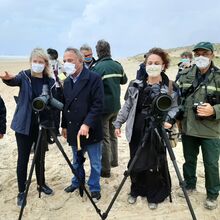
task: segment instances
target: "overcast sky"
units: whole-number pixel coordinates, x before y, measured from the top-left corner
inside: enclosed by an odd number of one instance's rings
[[[191,45],[201,41],[209,41],[216,43],[220,43],[220,0],[210,0],[206,1],[202,0],[134,0],[61,0],[0,0],[0,55],[29,55],[32,49],[36,47],[41,47],[45,49],[49,47],[57,49],[61,58],[66,47],[71,46],[78,48],[85,43],[90,44],[95,51],[96,42],[100,39],[105,39],[111,44],[112,56],[116,58],[131,56],[145,52],[152,47],[170,48]]]

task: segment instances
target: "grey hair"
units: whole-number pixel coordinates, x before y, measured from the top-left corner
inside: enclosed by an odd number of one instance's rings
[[[29,60],[31,64],[33,57],[39,57],[43,59],[44,59],[45,63],[46,63],[45,67],[43,71],[43,75],[47,76],[49,77],[51,73],[50,70],[49,62],[49,58],[48,54],[43,50],[45,49],[39,48],[35,48],[32,50]]]
[[[67,47],[69,48],[66,48],[64,52],[72,52],[76,54],[80,61],[83,61],[83,56],[79,50],[75,48],[71,47]]]
[[[97,43],[96,48],[96,50],[98,58],[109,57],[111,57],[111,52],[110,45],[107,41],[103,40],[99,40]]]
[[[87,44],[83,44],[80,48],[80,52],[82,50],[90,51],[91,50],[92,52],[92,48]]]

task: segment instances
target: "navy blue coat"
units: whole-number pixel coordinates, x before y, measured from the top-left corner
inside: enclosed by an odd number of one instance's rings
[[[141,63],[140,65],[140,69],[138,70],[136,75],[136,79],[141,80],[143,80],[147,78],[146,66],[145,63]]]
[[[6,130],[6,108],[3,100],[0,95],[0,134],[5,134]]]
[[[61,128],[67,128],[67,142],[72,146],[76,146],[77,142],[77,134],[82,124],[86,124],[90,127],[89,132],[89,138],[87,139],[83,136],[81,136],[81,146],[83,146],[99,142],[103,139],[102,125],[101,118],[103,109],[104,91],[102,81],[100,76],[94,72],[84,67],[77,82],[74,84],[71,77],[67,77],[64,83],[64,91],[63,89],[64,97],[64,108],[62,116],[62,121]]]
[[[18,96],[16,109],[14,115],[12,122],[11,127],[14,131],[25,135],[29,135],[31,122],[32,110],[32,96],[31,75],[31,71],[29,70],[24,70],[26,71],[21,71],[16,77],[11,80],[3,80],[4,83],[10,86],[19,86],[20,88],[19,94]],[[55,83],[54,79],[50,78],[48,78],[48,82],[50,90],[55,89]]]

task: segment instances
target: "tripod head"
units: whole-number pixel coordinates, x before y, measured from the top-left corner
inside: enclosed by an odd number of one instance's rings
[[[144,109],[143,107],[142,113],[146,115],[146,118],[152,118],[150,119],[158,124],[162,124],[164,121],[166,117],[168,112],[170,109],[172,105],[172,99],[170,95],[164,94],[159,94],[158,96],[154,97],[151,103],[149,104],[143,104]]]

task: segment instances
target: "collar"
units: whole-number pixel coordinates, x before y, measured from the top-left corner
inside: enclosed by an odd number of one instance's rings
[[[70,76],[70,77],[74,83],[78,80],[81,74],[81,71],[77,76],[71,75]]]
[[[96,62],[107,60],[112,60],[112,58],[108,56],[109,57],[103,57],[99,58]]]

